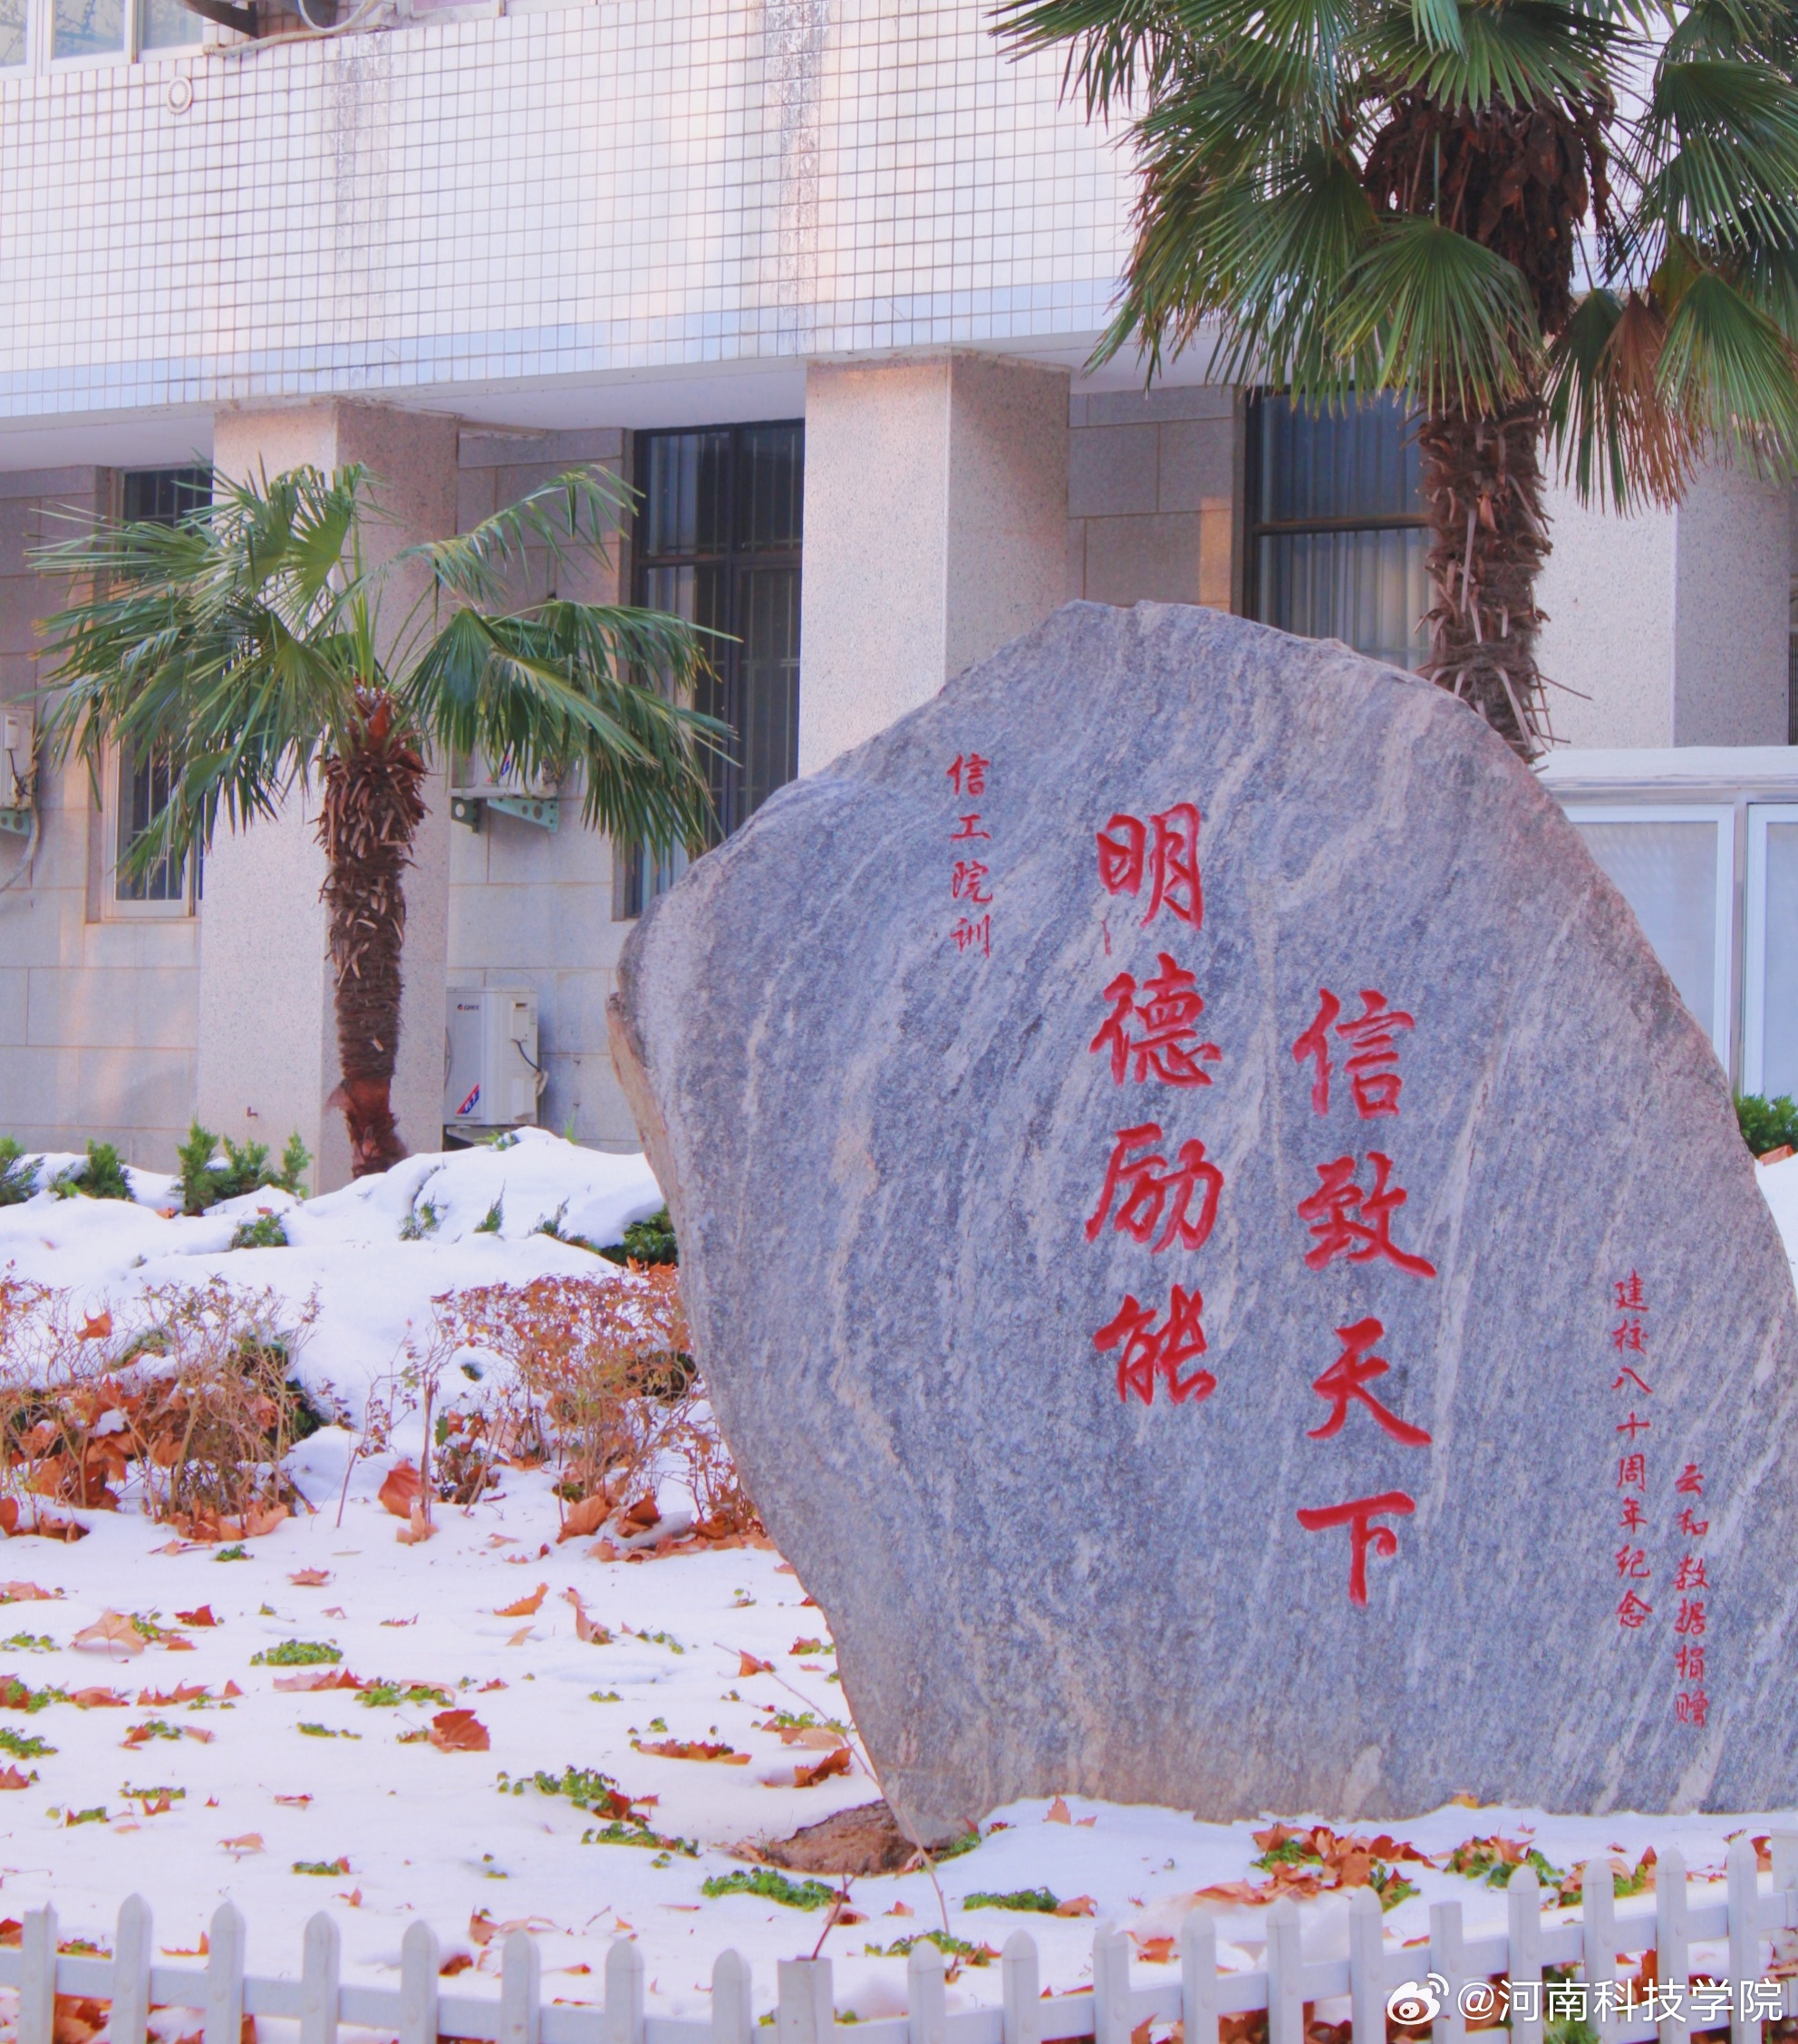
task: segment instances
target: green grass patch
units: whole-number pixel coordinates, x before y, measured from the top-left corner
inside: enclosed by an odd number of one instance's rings
[[[702,1884],[702,1893],[710,1899],[731,1895],[750,1895],[797,1909],[811,1911],[830,1903],[839,1894],[837,1888],[810,1878],[796,1883],[773,1868],[759,1867],[752,1870],[737,1870],[728,1875],[708,1877]]]
[[[340,1663],[343,1657],[340,1650],[325,1643],[290,1640],[255,1654],[251,1658],[251,1666],[288,1667]]]
[[[995,1908],[1011,1911],[1053,1914],[1059,1906],[1059,1899],[1046,1886],[1010,1892],[975,1891],[965,1897],[960,1905],[965,1909]]]

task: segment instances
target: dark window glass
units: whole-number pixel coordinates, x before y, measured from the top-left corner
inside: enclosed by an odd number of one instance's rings
[[[1424,655],[1426,523],[1421,505],[1418,454],[1403,402],[1388,395],[1355,406],[1345,413],[1310,412],[1271,392],[1252,400],[1249,414],[1249,572],[1251,615],[1301,636],[1338,638],[1370,656],[1400,667],[1415,667]]]
[[[164,754],[140,758],[127,747],[120,749],[118,781],[115,898],[121,902],[179,902],[186,897],[186,866],[163,859],[138,876],[127,874],[124,859],[168,803],[170,764]],[[211,502],[211,471],[205,467],[126,472],[122,479],[122,514],[127,520],[174,524],[191,510]]]
[[[711,793],[721,832],[731,833],[797,772],[803,484],[802,421],[639,435],[635,464],[639,503],[635,560],[636,601],[728,635],[711,642],[709,670],[701,678],[694,706],[729,725],[735,735],[730,759],[711,761]],[[638,850],[624,868],[617,912],[632,917],[679,874],[683,857],[652,863]]]
[[[126,520],[174,524],[188,513],[211,502],[212,484],[210,468],[197,467],[126,472],[123,477],[122,514]]]

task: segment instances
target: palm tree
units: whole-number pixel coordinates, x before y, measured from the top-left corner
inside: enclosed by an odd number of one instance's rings
[[[1798,9],[1784,0],[1002,0],[998,26],[1020,50],[1068,44],[1066,81],[1093,116],[1126,115],[1142,178],[1124,291],[1097,360],[1136,340],[1152,377],[1171,352],[1210,334],[1214,374],[1290,384],[1296,401],[1330,409],[1379,390],[1402,392],[1416,409],[1430,538],[1427,674],[1469,701],[1527,758],[1549,741],[1533,585],[1551,543],[1543,502],[1544,448],[1580,493],[1620,510],[1677,501],[1699,464],[1720,457],[1784,474],[1798,446]]]
[[[54,766],[79,752],[96,779],[109,747],[168,764],[168,799],[124,862],[139,873],[206,850],[223,815],[234,830],[274,815],[296,786],[316,784],[342,1082],[333,1097],[347,1121],[355,1175],[385,1168],[403,1154],[390,1101],[400,1031],[405,871],[422,816],[427,753],[479,755],[528,775],[581,771],[585,823],[654,850],[701,849],[712,824],[703,755],[730,735],[684,702],[701,661],[701,634],[670,614],[556,597],[555,579],[572,557],[598,558],[631,494],[604,471],[572,471],[458,538],[404,546],[376,565],[365,556],[365,527],[382,516],[367,471],[352,466],[327,475],[309,467],[249,482],[219,481],[214,501],[174,524],[97,520],[77,537],[37,551],[41,570],[78,579],[88,593],[41,626],[53,665],[45,724],[46,757]],[[546,574],[552,594],[521,605],[514,600],[522,578]]]

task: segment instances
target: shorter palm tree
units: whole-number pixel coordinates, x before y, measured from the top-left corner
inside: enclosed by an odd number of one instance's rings
[[[135,873],[206,851],[223,815],[234,830],[275,815],[296,787],[316,787],[342,1082],[333,1097],[346,1117],[355,1175],[385,1168],[404,1154],[390,1103],[400,1032],[405,872],[423,815],[428,753],[481,756],[528,776],[580,772],[586,824],[657,853],[701,849],[713,824],[704,756],[729,738],[728,729],[688,706],[703,637],[681,618],[633,607],[572,602],[552,593],[571,557],[599,561],[631,494],[604,471],[573,471],[456,538],[406,546],[372,565],[364,529],[382,516],[368,471],[349,466],[328,476],[312,468],[218,487],[214,501],[173,524],[96,520],[77,537],[38,550],[35,564],[88,592],[41,626],[54,667],[47,690],[46,758],[55,766],[79,753],[97,782],[109,747],[167,764],[169,798],[123,862]],[[546,570],[550,595],[516,603],[522,579]]]

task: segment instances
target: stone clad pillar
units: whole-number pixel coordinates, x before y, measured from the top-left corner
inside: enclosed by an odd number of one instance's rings
[[[296,789],[278,818],[259,820],[237,834],[222,826],[204,869],[198,1008],[198,1114],[207,1127],[278,1150],[295,1128],[314,1155],[314,1188],[327,1191],[348,1181],[351,1159],[342,1114],[324,1104],[340,1077],[324,905],[324,857],[314,841],[317,794]],[[372,470],[387,518],[365,528],[364,545],[376,559],[420,538],[450,535],[456,529],[458,425],[452,417],[335,400],[277,410],[219,412],[214,423],[214,467],[224,476],[273,475],[307,462],[325,471],[359,461]],[[449,823],[444,763],[438,762],[424,787],[428,808],[405,885],[407,912],[401,1045],[392,1095],[402,1140],[415,1152],[440,1149],[448,911]]]
[[[962,352],[870,364],[811,363],[807,377],[804,618],[801,653],[799,772],[812,772],[934,695],[946,680],[1042,621],[1062,600],[1067,578],[1068,372],[1057,368]]]

